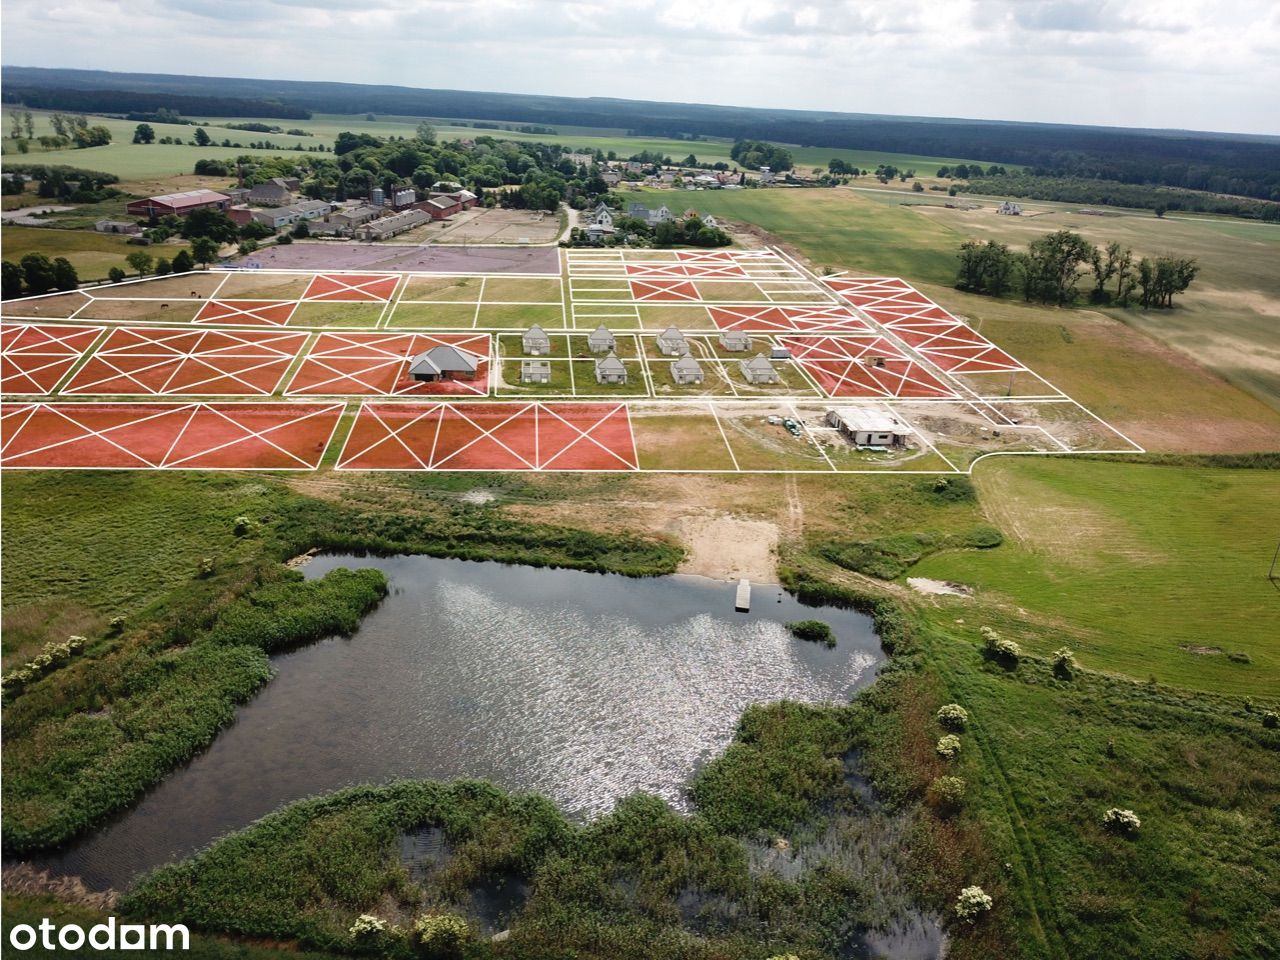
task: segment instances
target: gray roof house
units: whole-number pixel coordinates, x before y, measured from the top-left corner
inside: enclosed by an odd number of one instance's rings
[[[341,228],[350,229],[368,222],[379,216],[382,211],[378,208],[365,204],[349,208],[343,209],[332,213],[328,218],[330,222]]]
[[[550,353],[551,347],[549,337],[541,327],[535,324],[522,335],[522,349],[524,353],[534,356],[539,356]]]
[[[417,355],[410,362],[408,373],[415,381],[428,382],[450,379],[474,379],[477,372],[477,363],[473,357],[449,345],[440,345]]]
[[[742,374],[748,383],[755,384],[771,384],[780,382],[780,377],[772,363],[761,354],[758,354],[750,360],[739,361],[739,367]]]
[[[597,360],[595,364],[595,377],[598,384],[627,384],[627,373],[626,368],[622,361],[618,359],[615,353],[611,350],[606,356]]]
[[[278,177],[264,183],[256,185],[249,191],[248,200],[250,204],[269,206],[281,206],[289,204],[294,200],[293,193],[297,183],[295,179]]]
[[[616,338],[605,326],[600,325],[587,336],[589,351],[594,352],[601,352],[612,351],[616,349]]]
[[[321,218],[329,214],[333,208],[332,204],[325,201],[307,199],[291,205],[291,209],[298,213],[300,219],[313,220]]]
[[[656,342],[659,350],[663,355],[672,356],[680,356],[689,352],[688,344],[684,334],[672,325],[657,336]]]
[[[521,361],[521,383],[528,384],[549,384],[551,377],[551,362],[543,360],[530,360],[526,359]]]
[[[589,216],[589,223],[612,227],[614,222],[613,211],[604,203],[601,201]]]
[[[671,364],[672,377],[676,384],[702,384],[705,379],[701,365],[690,355],[686,354]]]
[[[729,351],[745,351],[751,348],[751,338],[747,332],[740,330],[723,330],[720,335],[719,341],[722,348]]]

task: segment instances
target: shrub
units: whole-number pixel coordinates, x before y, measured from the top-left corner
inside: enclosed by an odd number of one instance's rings
[[[286,233],[279,236],[275,242],[279,245],[289,245],[293,243],[293,238],[290,234]]]
[[[937,712],[936,717],[939,724],[948,730],[963,731],[968,721],[968,713],[960,704],[951,703],[943,705]]]
[[[108,625],[111,633],[116,634],[122,632],[126,622],[126,618],[121,615],[117,615],[110,618]]]
[[[126,279],[126,274],[123,269],[117,267],[113,267],[108,270],[108,280],[112,283],[119,283]]]
[[[356,918],[349,930],[350,935],[357,946],[369,950],[375,949],[383,944],[389,937],[389,926],[387,921],[373,915],[363,914]]]
[[[251,526],[251,522],[249,518],[245,516],[238,516],[234,522],[233,532],[238,536],[242,536],[249,532]]]
[[[981,887],[976,885],[963,888],[957,897],[954,908],[955,914],[961,921],[972,924],[976,922],[981,916],[990,911],[993,905],[993,900]]]
[[[1141,821],[1133,811],[1125,809],[1111,808],[1103,814],[1102,821],[1104,828],[1123,834],[1135,834],[1141,826]]]
[[[959,809],[963,804],[967,783],[963,778],[952,776],[943,776],[934,779],[928,789],[928,799],[932,806],[946,812],[950,812]]]
[[[961,751],[961,741],[959,737],[953,734],[947,734],[937,740],[936,749],[937,754],[947,760],[953,760],[958,757]]]
[[[998,632],[988,626],[984,626],[979,630],[983,638],[984,652],[988,658],[1015,663],[1021,658],[1021,650],[1016,642],[1002,638]]]
[[[197,577],[202,578],[210,576],[214,571],[214,558],[206,557],[200,560],[197,566]]]
[[[70,636],[64,641],[52,641],[45,644],[40,653],[24,664],[4,675],[0,680],[0,693],[7,698],[15,695],[40,678],[64,665],[76,654],[83,650],[86,640],[84,636]]]
[[[810,619],[792,622],[786,624],[787,629],[797,638],[814,642],[820,642],[831,648],[836,647],[836,638],[830,626],[822,621]]]
[[[461,956],[465,946],[472,938],[472,932],[465,919],[454,914],[428,914],[420,917],[414,923],[412,934],[413,943],[419,955],[434,960],[446,960]]]
[[[1063,647],[1055,651],[1052,656],[1053,672],[1064,679],[1070,679],[1078,667],[1073,651],[1069,648]]]
[[[1275,711],[1264,711],[1262,718],[1262,724],[1264,728],[1271,729],[1276,729],[1280,724],[1280,715]]]

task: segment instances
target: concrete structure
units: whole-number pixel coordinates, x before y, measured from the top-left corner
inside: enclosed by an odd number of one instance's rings
[[[776,345],[771,348],[770,355],[770,359],[777,360],[790,360],[792,357],[791,351],[785,347]]]
[[[705,381],[702,367],[692,356],[685,354],[671,364],[672,377],[677,385],[701,384]]]
[[[720,333],[719,342],[723,349],[736,352],[749,350],[751,346],[751,338],[747,332],[739,330],[725,330]]]
[[[357,238],[370,241],[390,238],[431,220],[430,214],[418,209],[412,209],[370,221],[354,230]]]
[[[616,337],[602,324],[589,334],[587,338],[589,351],[594,352],[613,352],[616,348]]]
[[[394,209],[399,210],[412,206],[417,200],[416,192],[412,188],[396,190],[392,196],[392,201],[391,205]]]
[[[409,367],[409,374],[415,381],[428,382],[452,379],[474,379],[477,372],[477,365],[474,358],[450,345],[439,345],[413,357]]]
[[[102,233],[137,235],[142,232],[142,227],[135,222],[104,219],[95,222],[95,231]]]
[[[1003,215],[1020,216],[1022,213],[1022,208],[1017,204],[1007,200],[999,205],[996,210],[997,213]]]
[[[595,377],[598,384],[610,384],[625,385],[627,381],[627,371],[625,366],[612,350],[606,356],[597,360],[595,364]]]
[[[333,205],[327,201],[317,200],[304,200],[296,203],[287,208],[295,212],[300,220],[317,220],[328,216],[332,211]]]
[[[256,185],[250,189],[248,197],[249,204],[263,206],[284,206],[293,203],[295,192],[301,187],[297,179],[278,177],[264,183]]]
[[[745,380],[751,384],[775,384],[780,382],[780,377],[772,363],[761,354],[757,354],[750,360],[739,361],[739,368]]]
[[[852,443],[858,446],[906,446],[914,432],[912,428],[886,410],[870,406],[842,406],[828,409],[826,415],[828,425],[835,428]]]
[[[522,348],[523,352],[532,356],[541,356],[551,353],[551,344],[548,336],[539,325],[534,325],[522,335]]]
[[[689,352],[688,343],[683,333],[673,326],[669,326],[657,336],[656,341],[659,351],[665,356],[681,356]]]
[[[278,230],[294,223],[300,218],[298,212],[291,207],[270,208],[255,210],[251,213],[252,219],[266,225],[274,230]]]
[[[549,384],[551,379],[551,362],[543,360],[521,360],[521,384]]]
[[[197,210],[212,208],[226,211],[232,204],[231,198],[224,194],[208,190],[194,190],[132,201],[127,204],[126,208],[128,215],[148,218],[153,220],[170,215],[185,216]]]
[[[742,578],[738,582],[735,593],[735,611],[740,612],[748,612],[750,608],[751,586],[749,579]]]
[[[330,223],[334,224],[336,228],[343,230],[352,230],[380,216],[381,211],[377,208],[366,204],[333,212],[327,218]]]

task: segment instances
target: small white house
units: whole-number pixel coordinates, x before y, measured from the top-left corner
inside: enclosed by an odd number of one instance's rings
[[[749,350],[751,346],[751,338],[747,332],[740,330],[725,330],[720,333],[719,341],[722,348],[728,351],[741,352]]]
[[[870,406],[842,406],[828,409],[826,415],[828,425],[837,429],[844,437],[857,446],[907,446],[914,430],[887,410]]]
[[[692,356],[686,354],[671,364],[672,378],[677,385],[701,384],[705,381],[702,367]]]
[[[524,353],[533,356],[541,356],[549,354],[551,350],[551,344],[548,336],[540,326],[535,324],[522,335],[522,349]]]
[[[681,356],[688,353],[689,349],[687,341],[683,333],[673,326],[670,326],[657,336],[656,342],[660,353],[666,356]]]
[[[521,360],[521,384],[549,384],[551,379],[551,365],[549,361],[543,360],[526,360]]]
[[[739,361],[740,372],[746,381],[751,384],[775,384],[780,382],[780,377],[772,363],[761,354],[757,354],[752,359]]]
[[[597,360],[595,364],[595,376],[598,384],[626,385],[627,381],[627,371],[625,366],[612,350],[606,356]]]
[[[601,324],[587,336],[588,347],[591,352],[601,353],[614,351],[616,347],[616,339],[610,330]]]

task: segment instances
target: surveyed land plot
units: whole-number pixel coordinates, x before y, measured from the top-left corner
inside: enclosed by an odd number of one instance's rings
[[[725,472],[963,472],[986,455],[1138,451],[1138,447],[965,322],[897,277],[816,276],[777,250],[614,250],[563,250],[560,273],[357,270],[214,270],[4,302],[0,342],[5,402],[1,464],[29,468],[318,469],[323,462],[344,470],[539,470]],[[409,371],[415,359],[439,347],[462,366],[446,375]],[[859,422],[880,424],[885,443],[856,442]],[[536,325],[545,337],[531,348],[524,339]]]

